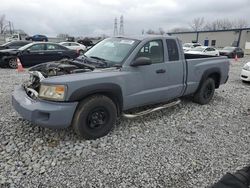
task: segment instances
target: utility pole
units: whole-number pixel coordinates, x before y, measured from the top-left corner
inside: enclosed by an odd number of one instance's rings
[[[120,24],[119,35],[124,35],[124,24],[123,15],[121,15],[120,20]]]
[[[115,18],[114,21],[114,28],[113,35],[116,36],[118,35],[117,20],[117,18]]]

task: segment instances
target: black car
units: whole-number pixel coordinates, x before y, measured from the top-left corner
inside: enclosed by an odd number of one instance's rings
[[[24,39],[28,40],[35,41],[40,41],[47,42],[48,41],[48,37],[44,35],[35,35],[33,36],[29,36]]]
[[[240,58],[244,57],[244,52],[241,48],[237,47],[225,47],[221,50],[220,51],[220,55],[222,56],[226,56],[230,58],[233,58],[237,55],[238,58]]]
[[[0,50],[7,49],[17,49],[30,43],[29,41],[11,41],[13,42],[8,42],[2,45],[0,45]]]
[[[12,49],[0,50],[0,67],[5,67],[16,68],[17,66],[16,58],[18,57],[23,65],[26,66],[31,66],[46,62],[52,61],[56,61],[64,58],[73,59],[77,57],[79,55],[76,50],[71,50],[59,44],[54,43],[42,42],[37,42],[35,43],[31,43],[22,47],[18,49]]]

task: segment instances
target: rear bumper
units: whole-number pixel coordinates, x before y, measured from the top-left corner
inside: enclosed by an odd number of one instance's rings
[[[15,110],[25,119],[29,121],[42,127],[55,128],[65,128],[71,125],[71,124],[75,110],[77,106],[78,102],[73,102],[69,103],[63,102],[51,102],[40,100],[34,100],[29,97],[21,86],[17,86],[19,87],[16,87],[12,95],[12,104]]]
[[[250,81],[250,71],[249,71],[243,69],[241,73],[241,80],[246,81]]]

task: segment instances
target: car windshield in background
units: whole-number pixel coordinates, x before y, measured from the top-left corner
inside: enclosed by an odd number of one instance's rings
[[[192,47],[192,45],[190,44],[184,44],[183,47]]]
[[[205,48],[201,47],[196,47],[191,50],[193,51],[200,51],[201,52],[205,50]]]
[[[235,47],[224,47],[223,50],[230,50],[230,51],[235,49]]]
[[[102,41],[97,44],[83,55],[90,57],[88,58],[94,57],[97,59],[102,59],[106,61],[108,61],[113,64],[121,64],[126,57],[129,53],[138,43],[138,42],[139,41],[130,39],[122,38],[109,38]]]

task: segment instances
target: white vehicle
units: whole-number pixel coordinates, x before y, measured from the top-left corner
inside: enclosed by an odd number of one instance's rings
[[[58,43],[68,48],[74,50],[76,50],[80,53],[78,54],[82,54],[86,52],[87,50],[86,46],[76,42],[60,42],[62,43]]]
[[[6,38],[5,41],[5,42],[9,42],[16,41],[25,40],[25,36],[26,38],[27,34],[22,34],[16,33],[12,35],[11,36]]]
[[[245,64],[242,69],[241,76],[241,80],[243,81],[250,82],[250,62],[249,62]]]
[[[202,45],[198,43],[185,43],[184,42],[183,47],[184,52],[191,50],[191,49]]]
[[[197,46],[199,47],[196,47],[184,53],[189,54],[197,54],[206,55],[219,56],[219,54],[220,54],[218,50],[213,47],[201,46]]]

